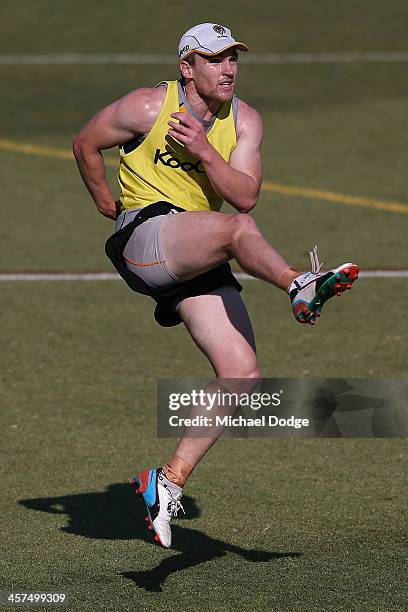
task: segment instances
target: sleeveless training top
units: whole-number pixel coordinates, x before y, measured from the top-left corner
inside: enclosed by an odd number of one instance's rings
[[[120,164],[118,173],[121,207],[122,211],[134,208],[141,208],[157,201],[166,201],[191,211],[200,210],[220,210],[223,201],[213,188],[199,159],[188,153],[185,147],[167,134],[169,127],[167,123],[171,118],[171,113],[184,111],[188,112],[184,104],[180,105],[179,94],[180,87],[178,81],[166,81],[167,93],[160,114],[153,126],[146,136],[120,146]],[[210,143],[227,162],[237,143],[234,115],[233,102],[224,102],[207,133],[207,137]]]

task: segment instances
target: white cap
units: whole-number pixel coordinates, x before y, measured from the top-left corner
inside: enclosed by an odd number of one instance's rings
[[[235,40],[230,30],[224,26],[211,23],[203,23],[192,27],[183,35],[180,41],[178,50],[180,59],[184,59],[195,52],[209,56],[216,55],[229,48],[234,47],[243,51],[248,51],[248,47],[244,44]]]

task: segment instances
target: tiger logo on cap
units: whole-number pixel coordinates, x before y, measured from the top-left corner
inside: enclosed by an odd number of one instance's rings
[[[213,28],[214,31],[221,36],[224,36],[226,32],[226,29],[222,26],[218,25],[214,25]]]

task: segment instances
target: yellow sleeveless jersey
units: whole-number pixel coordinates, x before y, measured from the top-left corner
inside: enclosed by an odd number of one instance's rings
[[[223,201],[213,188],[199,159],[190,154],[183,145],[168,135],[170,115],[175,112],[186,111],[184,105],[180,106],[178,81],[163,82],[167,85],[167,93],[159,116],[150,131],[133,150],[127,151],[126,145],[120,146],[120,162],[118,177],[121,193],[120,198],[122,211],[134,208],[141,208],[158,201],[166,201],[190,211],[205,210],[220,210]],[[223,104],[207,134],[208,141],[227,162],[236,146],[236,134],[233,107],[231,101]]]

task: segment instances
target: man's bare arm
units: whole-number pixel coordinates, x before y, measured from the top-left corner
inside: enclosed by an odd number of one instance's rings
[[[115,200],[106,181],[106,173],[104,161],[101,151],[120,145],[138,135],[144,134],[150,130],[160,112],[165,95],[165,88],[140,89],[136,90],[102,110],[89,121],[74,139],[73,146],[73,151],[83,180],[101,214],[115,220],[117,213]]]
[[[171,116],[179,120],[178,124],[173,121],[169,122],[170,127],[169,134],[184,144],[189,151],[200,159],[215,191],[226,201],[243,213],[249,212],[256,204],[258,198],[262,180],[262,170],[260,149],[263,135],[263,127],[259,113],[244,102],[239,101],[238,120],[238,135],[237,146],[227,163],[208,141],[202,124],[192,116],[184,113],[176,113]]]

